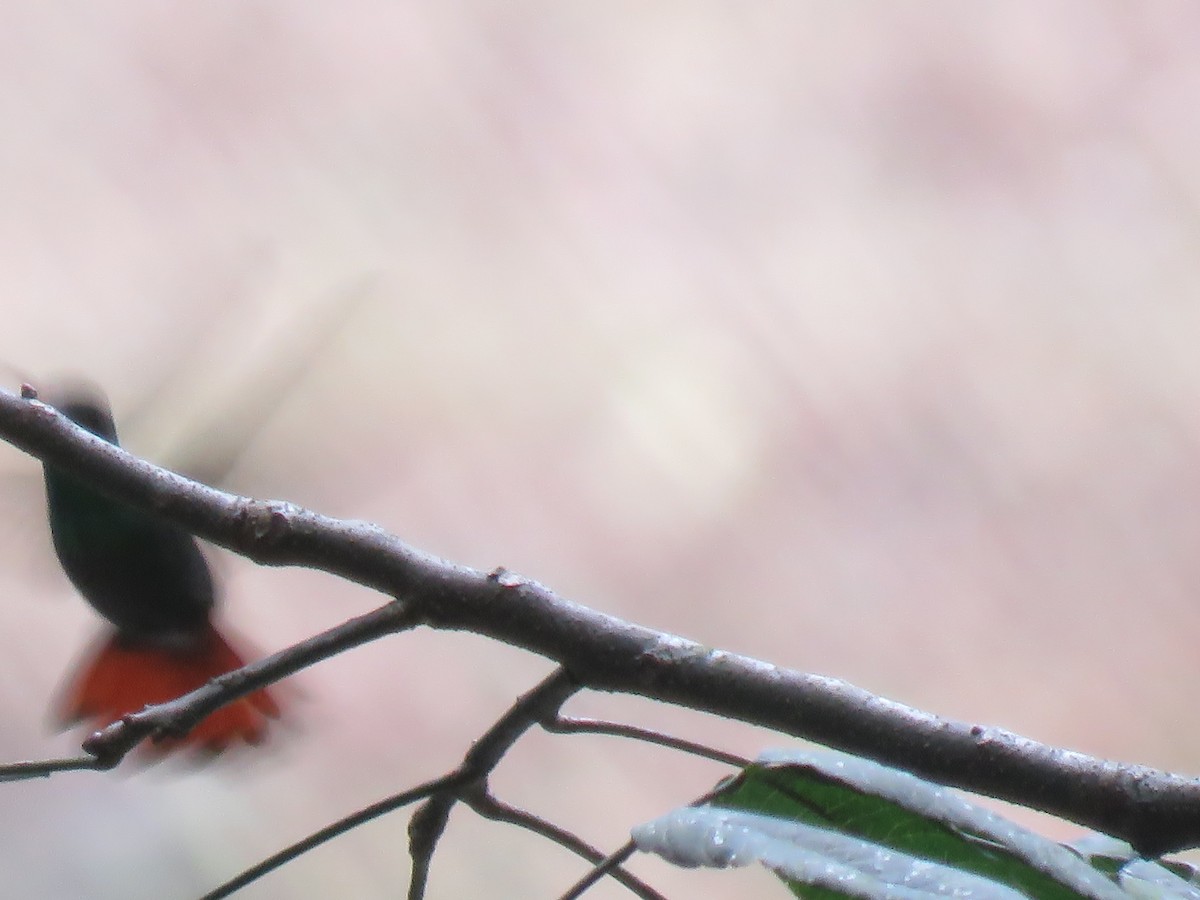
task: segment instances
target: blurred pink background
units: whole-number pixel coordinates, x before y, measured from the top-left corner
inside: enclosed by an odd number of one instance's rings
[[[1200,772],[1200,732],[1193,723],[1200,585],[1200,302],[1200,9],[1182,2],[874,5],[687,3],[256,3],[7,4],[0,34],[0,359],[34,377],[79,371],[109,388],[127,447],[156,460],[201,473],[232,451],[223,487],[380,523],[421,548],[485,569],[504,564],[590,606],[788,666],[837,676],[906,703],[1107,757]],[[333,819],[446,770],[548,663],[468,635],[419,633],[377,642],[297,678],[293,723],[267,751],[234,755],[198,771],[179,764],[2,786],[0,864],[13,897],[193,897]],[[45,713],[60,678],[97,626],[50,556],[36,462],[1,446],[0,756],[12,760],[71,753],[80,735],[53,735]],[[612,850],[637,823],[707,791],[723,769],[603,738],[533,736],[497,774],[498,792]],[[460,810],[434,866],[431,897],[555,897],[584,869],[566,853]],[[263,650],[274,650],[380,603],[383,598],[315,572],[265,569],[220,553],[228,621]],[[247,898],[396,897],[407,883],[406,815],[392,815],[320,849],[242,894]],[[636,701],[589,696],[570,710],[631,719],[751,754],[788,739]],[[763,872],[682,873],[642,860],[634,868],[670,896],[782,896]],[[588,896],[628,896],[611,884]],[[1038,823],[1057,838],[1077,829]]]

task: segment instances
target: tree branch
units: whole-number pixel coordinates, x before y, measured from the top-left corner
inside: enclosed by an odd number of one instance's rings
[[[554,734],[593,734],[620,737],[652,744],[725,764],[740,769],[749,765],[754,761],[691,741],[634,726],[621,723],[574,717],[564,717],[560,715],[542,723],[544,729]]]
[[[172,700],[148,706],[104,727],[84,740],[82,747],[89,755],[81,757],[0,765],[0,782],[46,777],[59,771],[104,770],[115,768],[127,754],[148,737],[155,740],[184,736],[205,717],[220,707],[332,656],[384,636],[414,627],[421,623],[411,609],[398,601],[394,601],[260,660],[212,679],[201,687]]]
[[[636,845],[630,840],[616,851],[599,862],[586,874],[562,895],[558,900],[575,900],[602,878],[618,868],[636,852]]]
[[[469,788],[486,787],[487,779],[515,743],[531,728],[546,719],[555,717],[566,700],[581,688],[561,666],[523,696],[472,745],[456,772],[455,786],[432,795],[414,815],[409,825],[410,849],[413,865],[409,894],[410,900],[423,898],[433,854],[453,808]]]
[[[479,789],[468,793],[462,800],[474,811],[482,817],[523,828],[576,854],[596,866],[604,862],[606,858],[602,853],[570,832],[544,819],[500,801],[485,790]],[[662,895],[618,865],[604,869],[604,873],[609,875],[629,889],[634,895],[645,900],[666,900]]]
[[[255,881],[315,848],[359,826],[411,803],[421,800],[440,790],[454,786],[461,777],[455,772],[376,802],[327,826],[260,862],[203,896],[199,900],[223,900]]]
[[[383,636],[412,628],[421,623],[411,607],[395,600],[366,614],[356,617],[258,661],[212,679],[200,687],[174,700],[152,705],[110,724],[87,738],[82,746],[106,767],[115,766],[127,753],[148,736],[158,739],[184,736],[200,721],[220,707],[330,657]]]
[[[35,778],[44,778],[59,772],[72,771],[104,771],[114,767],[120,759],[102,758],[89,754],[84,756],[50,760],[24,761],[0,765],[0,782],[31,780]]]
[[[946,720],[873,695],[840,680],[792,671],[633,624],[565,600],[543,586],[500,569],[487,574],[422,553],[372,524],[328,518],[284,502],[252,500],[203,486],[138,459],[80,429],[46,405],[0,391],[0,436],[30,454],[89,479],[98,489],[138,507],[156,512],[201,536],[265,565],[299,565],[320,569],[373,588],[409,604],[420,621],[437,628],[467,630],[543,655],[565,667],[580,686],[635,694],[766,727],[892,765],[936,781],[1039,809],[1124,839],[1144,853],[1155,854],[1200,845],[1200,783],[1142,766],[1123,765],[1044,745],[1000,729]]]

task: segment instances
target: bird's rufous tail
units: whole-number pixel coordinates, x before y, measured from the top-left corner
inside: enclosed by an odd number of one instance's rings
[[[151,704],[173,700],[244,664],[241,656],[211,624],[206,630],[183,641],[158,644],[135,640],[115,633],[105,639],[77,667],[64,690],[57,710],[64,725],[85,720],[99,729]],[[280,707],[270,692],[263,688],[221,708],[206,717],[182,738],[164,740],[155,746],[164,751],[183,746],[218,752],[238,740],[255,745],[264,739],[269,719],[279,717]]]

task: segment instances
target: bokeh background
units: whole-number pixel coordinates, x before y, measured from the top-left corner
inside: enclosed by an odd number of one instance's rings
[[[1200,302],[1200,9],[1183,2],[928,3],[303,3],[268,0],[40,4],[6,3],[0,33],[0,349],[6,385],[79,372],[107,386],[130,449],[253,496],[286,498],[330,514],[375,520],[420,547],[485,570],[502,564],[606,611],[795,668],[835,675],[912,705],[1097,754],[1190,772],[1200,770],[1195,694],[1200,586]],[[359,649],[296,678],[292,719],[267,751],[231,755],[199,770],[180,764],[3,786],[0,867],[12,897],[191,897],[337,817],[451,767],[488,724],[550,667],[543,661],[469,635],[417,633]],[[54,733],[47,711],[59,681],[97,624],[57,570],[49,550],[36,462],[0,447],[0,757],[21,760],[71,752],[80,735]],[[499,792],[611,849],[639,822],[706,791],[723,770],[607,739],[530,737],[497,774]],[[381,598],[318,573],[266,569],[217,553],[230,623],[257,647],[271,651],[374,606]],[[431,897],[554,897],[582,871],[566,853],[463,811],[455,816],[435,868]],[[398,897],[408,875],[403,814],[344,836],[247,891],[246,898]],[[588,696],[571,710],[647,723],[748,754],[783,738],[648,704]],[[645,860],[635,867],[670,896],[779,896],[765,873],[682,874]],[[1076,828],[1038,822],[1057,838]]]

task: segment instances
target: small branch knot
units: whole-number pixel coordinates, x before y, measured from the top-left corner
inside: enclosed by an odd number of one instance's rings
[[[246,500],[237,514],[240,538],[238,546],[254,559],[257,554],[277,546],[291,533],[291,515],[295,507],[283,501]]]

